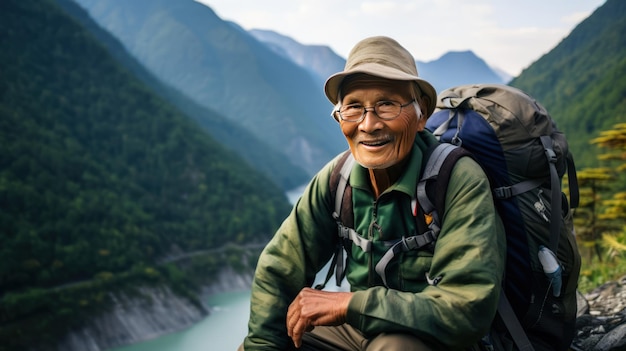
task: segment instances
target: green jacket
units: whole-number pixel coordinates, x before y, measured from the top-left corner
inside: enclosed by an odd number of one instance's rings
[[[441,231],[433,253],[426,251],[409,251],[395,257],[386,270],[388,289],[373,269],[385,251],[379,241],[399,238],[414,232],[415,223],[410,206],[424,161],[423,152],[436,141],[429,132],[420,132],[416,138],[407,168],[399,180],[376,199],[370,189],[367,170],[355,163],[350,179],[356,232],[374,241],[372,253],[365,253],[355,246],[351,251],[346,276],[354,294],[349,305],[347,323],[369,336],[385,332],[406,332],[416,335],[436,349],[449,350],[460,349],[477,340],[487,331],[496,311],[505,262],[505,238],[502,225],[494,207],[488,180],[480,167],[471,158],[461,158],[454,167],[446,196],[446,208]],[[329,190],[329,179],[338,157],[328,164],[313,178],[300,199],[260,256],[252,287],[249,333],[244,342],[245,350],[286,350],[292,345],[286,330],[286,313],[289,305],[301,289],[312,284],[316,275],[332,256],[337,238],[337,225],[332,217],[334,202]],[[381,227],[377,230],[372,229],[374,221]]]

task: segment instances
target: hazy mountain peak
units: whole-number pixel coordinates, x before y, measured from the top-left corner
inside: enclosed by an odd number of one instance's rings
[[[429,62],[416,62],[420,75],[426,78],[439,91],[455,85],[475,83],[507,83],[510,79],[510,75],[502,75],[490,67],[485,61],[470,50],[462,51],[449,51],[437,59]],[[248,32],[280,55],[290,59],[317,76],[318,82],[323,83],[328,76],[342,70],[345,65],[345,59],[336,54],[328,46],[314,45],[304,45],[285,35],[270,30],[254,29]]]
[[[333,51],[330,47],[322,45],[305,45],[298,42],[290,37],[284,35],[270,30],[257,29],[253,29],[248,32],[258,40],[280,55],[294,62],[311,73],[321,88],[324,81],[331,75],[343,69],[345,64],[345,60]]]
[[[464,84],[485,83],[503,83],[507,82],[491,68],[483,59],[479,57],[471,50],[465,50],[463,51],[451,51],[446,53],[436,60],[425,62],[417,61],[416,63],[420,75],[430,82],[438,92],[453,86]]]

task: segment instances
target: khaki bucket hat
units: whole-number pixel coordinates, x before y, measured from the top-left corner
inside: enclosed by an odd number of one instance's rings
[[[324,89],[327,97],[333,105],[337,105],[339,91],[342,81],[351,74],[360,73],[392,80],[398,80],[415,81],[421,90],[429,99],[428,106],[427,117],[431,115],[434,110],[437,96],[436,91],[432,85],[425,80],[419,78],[414,58],[410,53],[395,40],[384,36],[377,36],[364,39],[356,44],[350,52],[345,65],[344,71],[334,74],[327,79]]]

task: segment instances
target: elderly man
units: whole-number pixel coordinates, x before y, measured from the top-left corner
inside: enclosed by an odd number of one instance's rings
[[[325,94],[335,107],[332,113],[348,143],[350,151],[356,162],[351,168],[350,181],[354,228],[359,237],[371,243],[371,250],[364,251],[355,243],[350,247],[346,275],[351,292],[334,292],[312,289],[310,284],[332,255],[338,240],[336,221],[333,217],[334,201],[329,180],[341,156],[331,161],[314,177],[293,209],[259,258],[252,289],[249,333],[239,350],[288,350],[298,348],[305,350],[461,350],[474,344],[486,333],[496,312],[505,258],[505,240],[501,223],[493,204],[488,180],[479,165],[469,157],[461,157],[453,168],[445,197],[445,210],[440,234],[433,248],[409,251],[396,255],[381,274],[375,268],[389,248],[387,243],[418,231],[411,206],[420,174],[427,160],[427,150],[438,142],[423,126],[434,109],[436,92],[430,84],[419,77],[413,56],[395,40],[385,37],[373,37],[360,41],[350,52],[344,71],[332,75],[325,84]]]

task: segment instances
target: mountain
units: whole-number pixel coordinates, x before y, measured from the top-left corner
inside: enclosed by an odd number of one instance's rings
[[[417,61],[417,66],[419,74],[433,85],[438,92],[457,85],[479,83],[505,83],[502,77],[497,73],[482,59],[477,56],[471,51],[452,51],[447,53],[435,60],[427,62]]]
[[[329,76],[337,72],[342,71],[345,65],[345,59],[336,54],[330,47],[321,45],[304,45],[291,38],[273,31],[267,30],[253,29],[248,32],[260,41],[268,45],[272,50],[308,70],[313,74],[319,85],[321,87]]]
[[[209,7],[191,0],[137,0],[131,1],[77,0],[100,25],[117,37],[138,60],[158,77],[202,105],[215,110],[244,128],[311,174],[346,147],[345,141],[333,119],[328,116],[332,107],[324,97],[321,85],[311,77],[309,72],[261,43],[245,31],[232,23],[221,20]]]
[[[286,191],[293,189],[307,182],[310,177],[302,168],[289,161],[282,152],[279,152],[260,140],[249,131],[215,111],[201,105],[175,89],[165,84],[151,73],[128,52],[121,43],[98,25],[78,6],[64,6],[67,13],[78,21],[96,37],[119,62],[133,73],[160,96],[174,105],[182,112],[196,120],[218,142],[237,153],[254,168],[262,172]],[[61,2],[62,7],[66,2]]]
[[[527,68],[509,84],[527,92],[543,104],[557,122],[559,129],[565,133],[579,168],[597,166],[598,148],[589,146],[589,140],[598,136],[600,131],[609,130],[617,123],[623,123],[626,119],[626,41],[626,2],[619,0],[608,0],[597,9],[554,48]]]
[[[218,248],[224,246],[267,242],[290,209],[283,191],[230,150],[218,143],[199,125],[157,94],[112,56],[90,31],[73,19],[81,10],[68,0],[56,0],[66,8],[73,8],[71,17],[52,0],[31,1],[7,0],[0,3],[0,64],[2,75],[0,84],[0,267],[0,349],[27,350],[20,344],[53,343],[58,335],[89,320],[91,316],[105,312],[111,298],[108,291],[132,290],[143,285],[164,284],[183,299],[198,302],[190,276],[163,259],[173,255]],[[209,280],[226,262],[216,251],[208,258],[191,262]],[[238,265],[244,264],[236,250],[230,250]]]
[[[428,62],[416,61],[419,74],[433,84],[437,91],[441,91],[445,89],[456,85],[476,83],[505,83],[509,81],[511,76],[500,70],[491,67],[482,59],[477,56],[471,51],[449,52],[438,59]],[[315,75],[322,84],[331,74],[341,71],[345,65],[345,59],[336,54],[328,46],[319,46],[303,45],[288,37],[272,31],[254,29],[249,31],[253,36],[265,43],[276,52],[291,60]]]
[[[497,67],[491,66],[490,66],[494,73],[498,75],[502,81],[503,83],[507,83],[511,81],[513,77],[513,76],[507,72]]]

